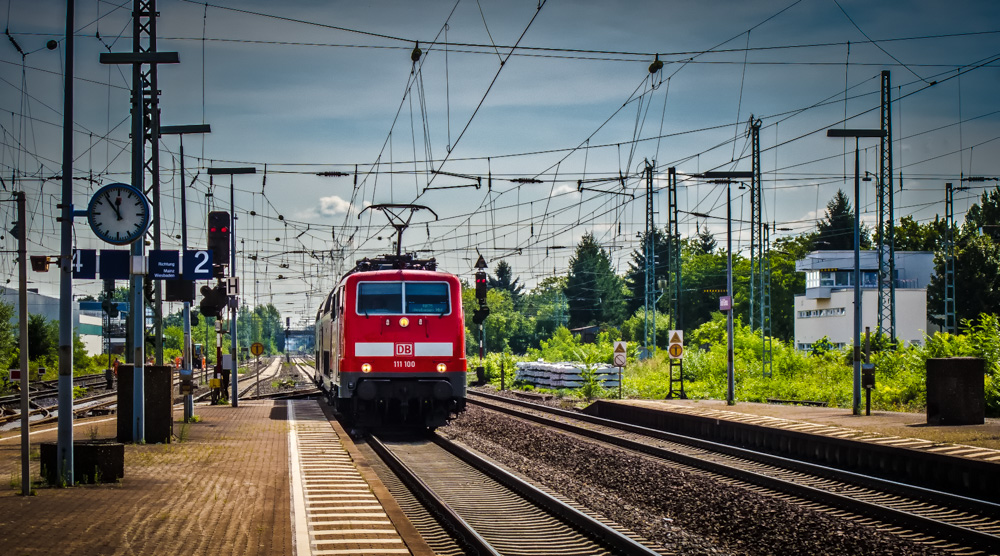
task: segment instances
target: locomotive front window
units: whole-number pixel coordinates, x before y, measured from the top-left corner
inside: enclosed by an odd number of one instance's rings
[[[358,284],[357,313],[361,315],[392,314],[429,314],[444,315],[450,313],[449,284],[441,282],[363,282]]]
[[[390,282],[367,282],[359,284],[358,293],[358,313],[367,315],[372,314],[398,314],[402,312],[402,284]]]
[[[415,282],[408,282],[405,289],[406,313],[411,314],[446,314],[449,310],[449,292],[447,283]]]

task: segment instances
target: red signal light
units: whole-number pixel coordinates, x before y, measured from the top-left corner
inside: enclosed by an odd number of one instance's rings
[[[210,227],[209,230],[210,233],[214,233],[218,231],[218,229],[214,227]]]
[[[221,227],[221,232],[224,233],[228,233],[228,231],[229,231],[227,227],[223,227],[222,229]]]

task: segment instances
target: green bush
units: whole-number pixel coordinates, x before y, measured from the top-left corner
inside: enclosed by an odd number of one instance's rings
[[[849,408],[852,402],[853,372],[851,346],[838,350],[822,344],[811,352],[796,351],[793,344],[771,339],[771,377],[764,377],[762,340],[759,331],[752,331],[738,321],[734,325],[734,374],[736,400],[765,403],[770,398],[805,401],[821,401],[831,406]],[[979,319],[962,321],[962,334],[936,333],[925,338],[924,345],[896,346],[881,336],[870,356],[875,369],[876,385],[872,392],[872,409],[898,411],[922,411],[926,405],[926,362],[929,358],[952,357],[979,357],[985,359],[986,373],[984,379],[987,416],[1000,416],[1000,319],[995,315],[981,315]],[[684,388],[688,397],[698,399],[725,399],[727,390],[727,343],[725,317],[717,312],[712,319],[688,334],[683,362]],[[611,362],[615,330],[604,330],[594,344],[584,344],[566,328],[560,328],[524,357],[496,353],[488,355],[483,363],[488,381],[499,387],[501,361],[507,371],[506,385],[512,387],[516,360],[575,361],[586,365]],[[634,398],[663,399],[670,390],[669,358],[662,350],[646,361],[636,360],[638,342],[628,344],[628,363],[623,374],[622,387],[624,396]],[[603,395],[596,387],[590,387],[582,395],[587,397]],[[581,395],[580,391],[556,391],[556,395]],[[479,364],[478,358],[469,358],[469,365],[472,370]]]

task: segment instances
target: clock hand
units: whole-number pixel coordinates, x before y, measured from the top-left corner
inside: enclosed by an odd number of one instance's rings
[[[109,204],[116,214],[117,220],[121,221],[123,218],[119,208],[115,202],[113,202],[110,196],[110,193],[106,193],[106,196],[109,202]]]

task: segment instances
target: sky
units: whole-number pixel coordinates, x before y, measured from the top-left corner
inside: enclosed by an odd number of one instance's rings
[[[879,128],[880,72],[890,70],[895,218],[909,215],[923,223],[944,214],[944,183],[970,186],[955,195],[958,219],[994,181],[966,182],[963,178],[1000,176],[1000,40],[1000,4],[991,1],[887,0],[634,1],[630,2],[533,0],[313,1],[159,0],[156,49],[177,52],[181,63],[158,67],[161,125],[208,123],[212,133],[184,137],[185,177],[181,180],[178,136],[160,138],[162,249],[180,248],[180,183],[187,183],[188,244],[203,247],[207,211],[228,209],[232,184],[244,299],[269,304],[306,326],[320,300],[356,260],[392,251],[395,232],[372,204],[415,203],[431,209],[416,211],[403,237],[403,250],[436,257],[443,269],[469,279],[480,253],[491,266],[504,259],[530,288],[546,277],[564,275],[575,244],[592,232],[624,274],[645,224],[646,164],[654,165],[655,224],[662,229],[667,218],[666,169],[677,168],[681,235],[689,236],[705,225],[725,245],[726,187],[693,177],[704,170],[751,170],[750,119],[760,120],[763,214],[775,237],[811,231],[839,188],[853,198],[854,143],[825,136],[828,128]],[[0,216],[7,230],[15,219],[11,191],[25,190],[29,207],[29,254],[58,254],[61,150],[66,1],[7,0],[4,25],[8,38],[0,48]],[[130,181],[130,68],[99,64],[99,53],[132,51],[131,1],[76,0],[74,73],[74,205],[82,209],[101,185]],[[734,248],[748,252],[750,207],[747,188],[732,187]],[[16,245],[9,233],[1,233],[0,284],[17,285]],[[865,223],[876,222],[875,181],[863,182],[859,202]],[[860,172],[878,173],[878,141],[861,140]],[[104,248],[83,218],[75,220],[74,246],[91,249]],[[58,292],[57,273],[29,273],[30,286],[52,296]],[[208,177],[207,168],[253,166],[254,175]],[[97,294],[100,281],[76,281],[74,294]],[[659,72],[648,71],[655,58],[664,63]]]

